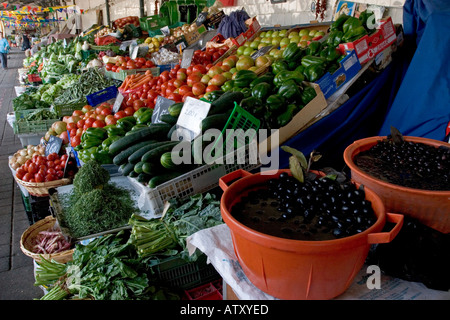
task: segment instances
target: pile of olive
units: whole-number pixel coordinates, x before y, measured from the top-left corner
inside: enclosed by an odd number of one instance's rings
[[[380,141],[368,150],[356,155],[354,160],[357,166],[366,172],[377,178],[402,186],[425,190],[450,190],[450,148],[442,147],[437,148],[431,145],[408,141],[395,142],[388,138]]]
[[[349,182],[341,183],[329,178],[318,178],[301,183],[284,171],[279,177],[268,181],[268,187],[261,187],[251,191],[232,208],[232,214],[237,220],[251,228],[261,232],[279,237],[302,240],[328,240],[350,236],[362,232],[371,226],[377,220],[369,200],[365,200],[365,192]]]

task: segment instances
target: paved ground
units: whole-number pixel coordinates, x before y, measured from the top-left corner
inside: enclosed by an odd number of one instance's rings
[[[12,111],[12,99],[16,96],[14,87],[19,85],[18,74],[18,69],[22,67],[23,60],[25,57],[24,53],[17,48],[13,48],[9,54],[8,65],[8,70],[0,70],[0,289],[0,300],[30,300],[41,297],[43,293],[40,288],[34,286],[33,260],[22,253],[20,246],[20,238],[22,234],[30,225],[22,200],[21,192],[14,180],[8,165],[8,157],[21,148],[21,141],[13,132],[12,128],[7,122],[7,114]]]

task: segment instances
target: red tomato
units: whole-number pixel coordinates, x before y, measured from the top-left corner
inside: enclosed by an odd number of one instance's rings
[[[76,135],[76,136],[70,138],[70,143],[72,147],[74,147],[78,146],[81,142],[81,137],[80,135]]]
[[[79,120],[76,124],[78,129],[79,128],[83,128],[83,125],[84,127],[86,121],[83,119]]]
[[[39,170],[37,171],[42,171],[46,172],[48,168],[46,164],[43,164],[39,165]]]
[[[47,174],[45,177],[45,181],[47,182],[57,180],[57,177],[55,175],[51,174]]]
[[[153,109],[155,105],[154,103],[154,99],[150,98],[147,98],[145,101],[145,107],[151,108]]]
[[[73,122],[69,123],[67,123],[67,130],[72,131],[70,130],[76,129],[78,128],[77,123]],[[80,119],[79,121],[81,121]]]
[[[187,92],[189,93],[184,94],[182,98],[182,102],[186,102],[185,101],[187,97],[192,97],[196,98],[196,96],[191,92]]]
[[[45,178],[43,174],[38,172],[38,174],[37,172],[34,176],[35,181],[38,183],[40,183],[45,182]]]
[[[112,73],[113,72],[117,72],[117,67],[118,69],[117,65],[113,65],[111,68]]]
[[[38,167],[35,163],[31,163],[28,167],[28,172],[34,174],[38,172]]]
[[[125,112],[121,110],[119,111],[114,114],[114,118],[119,119],[120,119],[126,116]]]
[[[77,132],[77,129],[73,129],[69,131],[70,136],[75,136]]]
[[[62,179],[64,177],[64,173],[63,170],[58,170],[57,172],[56,170],[56,175],[57,179]]]
[[[112,113],[112,109],[108,107],[107,107],[102,110],[101,111],[101,115],[102,115],[106,116],[111,114]]]
[[[193,84],[192,89],[192,93],[197,96],[198,96],[205,93],[206,89],[206,87],[203,83],[199,82],[197,82]]]
[[[216,85],[208,85],[206,88],[205,92],[208,92],[220,90],[220,87]]]
[[[27,173],[22,177],[21,181],[22,180],[26,182],[31,181],[29,180],[33,178],[33,174],[29,173]]]
[[[54,153],[50,153],[47,157],[48,162],[49,161],[53,161],[57,159],[58,157],[57,153],[53,152]]]
[[[81,110],[74,110],[72,114],[72,116],[77,116],[82,117],[84,114],[85,113]]]
[[[95,120],[92,126],[93,127],[98,128],[103,127],[105,126],[105,122],[102,120]]]
[[[134,107],[128,107],[123,110],[126,116],[131,116],[133,115],[135,111]],[[132,104],[135,105],[133,104],[137,102],[136,101],[142,101],[140,100],[135,100],[135,102]]]
[[[169,94],[167,98],[173,101],[178,102],[182,102],[182,96],[180,94],[176,93],[172,93],[170,94]]]
[[[147,60],[145,63],[146,68],[151,68],[155,66],[154,64],[151,60]]]
[[[166,70],[167,71],[163,71],[160,75],[160,79],[161,78],[163,82],[166,82],[170,80],[170,72]]]
[[[105,68],[107,71],[111,71],[113,66],[115,65],[111,63],[107,63],[105,66]]]
[[[22,179],[22,178],[26,173],[26,171],[21,167],[19,167],[16,171],[16,176],[17,178]]]
[[[144,100],[142,100],[138,99],[140,100],[135,100],[133,103],[133,109],[137,111],[139,108],[140,110],[140,108],[145,106],[145,104]]]

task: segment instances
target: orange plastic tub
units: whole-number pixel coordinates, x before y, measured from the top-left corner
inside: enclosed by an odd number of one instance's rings
[[[221,200],[221,213],[224,221],[230,229],[235,253],[244,272],[250,281],[261,290],[277,298],[293,300],[318,300],[331,299],[343,293],[350,285],[364,263],[371,245],[378,243],[388,243],[397,235],[403,225],[403,215],[387,213],[381,200],[373,191],[366,189],[366,199],[370,200],[377,217],[376,222],[368,229],[356,235],[334,240],[318,241],[303,241],[280,238],[258,232],[238,222],[230,213],[233,205],[239,202],[242,196],[252,189],[254,185],[264,183],[285,171],[290,173],[290,170],[282,170],[253,174],[243,170],[237,170],[221,178],[218,183],[224,191]],[[396,224],[390,232],[381,232],[387,220]],[[229,186],[228,183],[239,178]]]
[[[371,148],[380,140],[385,139],[385,136],[376,136],[355,141],[345,149],[343,156],[345,162],[351,171],[351,179],[356,182],[364,185],[371,189],[382,199],[387,211],[401,213],[412,218],[416,219],[423,224],[445,234],[450,232],[450,191],[438,191],[415,189],[392,184],[378,179],[361,170],[353,161],[356,155]],[[436,147],[445,146],[450,148],[450,144],[440,141],[418,137],[404,136],[403,138],[407,141],[431,145]]]

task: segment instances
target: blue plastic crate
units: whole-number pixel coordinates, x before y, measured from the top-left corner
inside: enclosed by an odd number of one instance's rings
[[[177,65],[177,63],[170,63],[172,64],[158,65],[156,66],[160,68],[159,69],[160,74],[164,71],[169,71]]]
[[[86,97],[87,100],[89,105],[93,106],[97,106],[97,105],[109,100],[114,99],[117,97],[117,89],[115,86],[111,86],[104,89],[94,93],[87,96]]]

